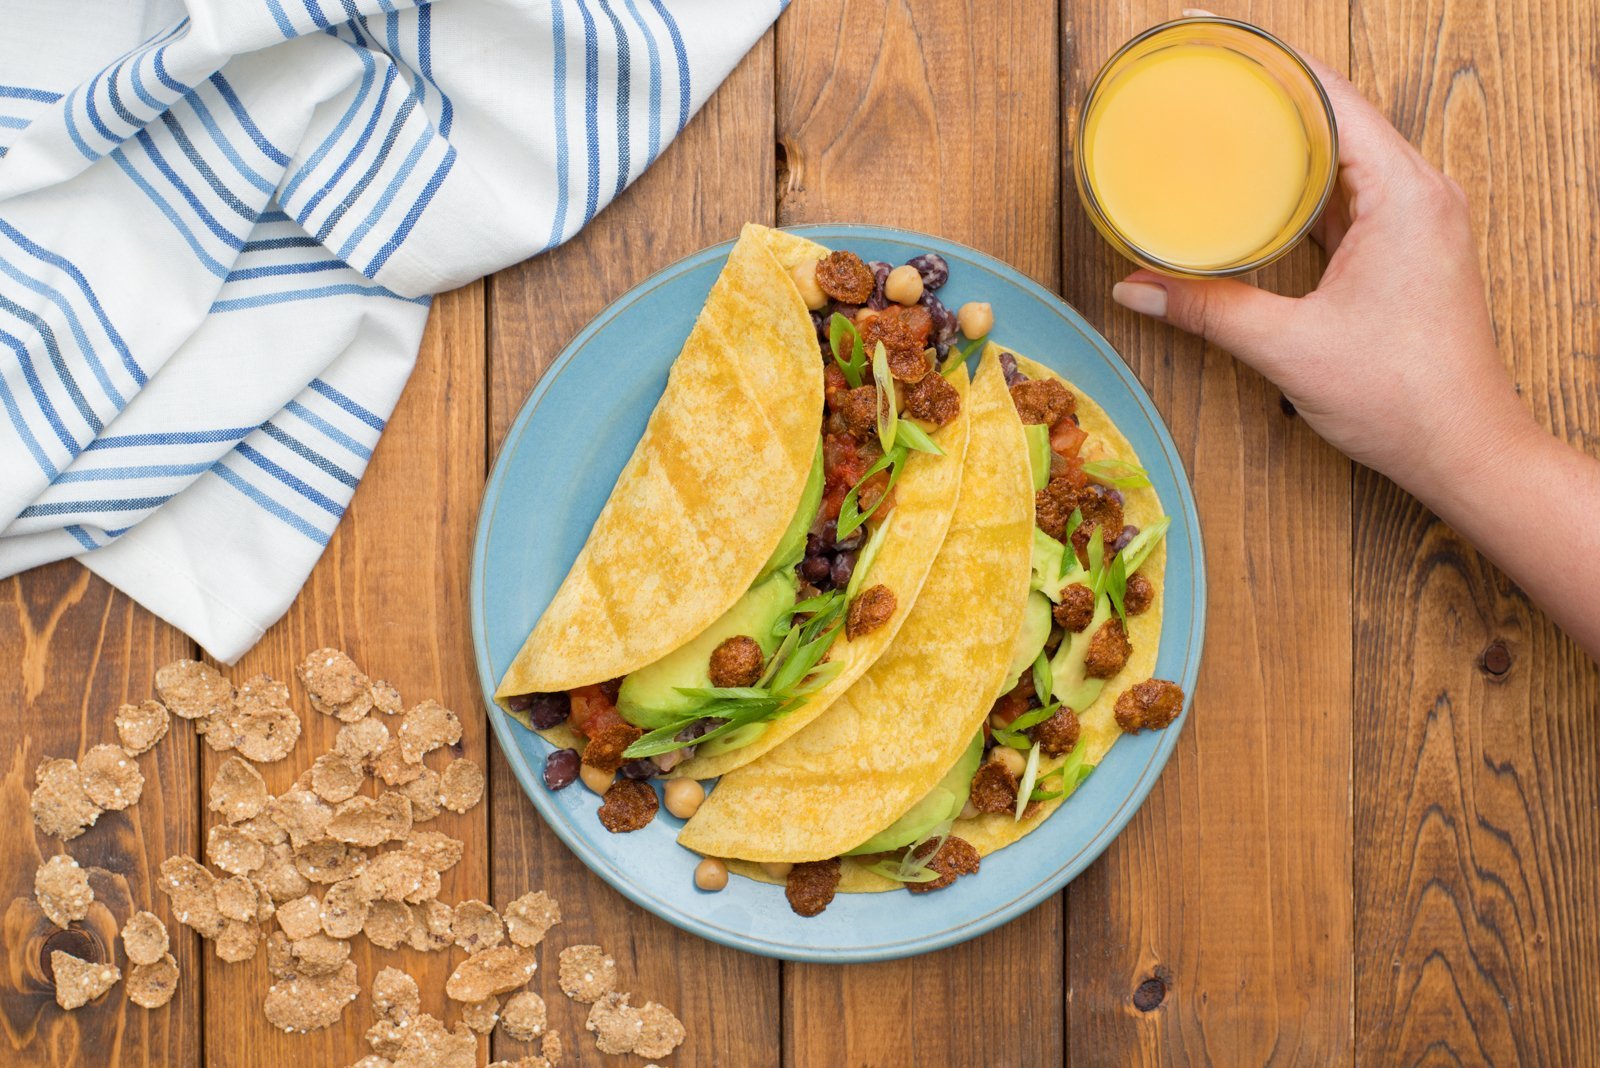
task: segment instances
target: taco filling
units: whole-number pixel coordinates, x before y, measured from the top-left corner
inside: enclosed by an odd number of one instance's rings
[[[780,232],[754,227],[793,285],[773,297],[803,302],[818,342],[808,359],[821,361],[821,420],[813,426],[809,468],[793,514],[748,588],[713,622],[662,656],[611,678],[550,691],[503,684],[499,695],[508,712],[558,745],[545,761],[544,780],[550,789],[562,789],[579,779],[606,798],[600,818],[613,831],[638,830],[655,814],[654,796],[624,796],[619,786],[665,774],[703,779],[748,762],[820,712],[887,647],[920,587],[954,509],[966,444],[966,370],[941,373],[939,364],[950,350],[956,321],[932,293],[949,273],[943,259],[931,255],[917,301],[901,304],[883,296],[889,265],[868,263],[849,251],[830,251]],[[657,593],[667,603],[690,595],[698,575],[690,572],[667,576]],[[746,471],[743,478],[760,483],[760,471]]]

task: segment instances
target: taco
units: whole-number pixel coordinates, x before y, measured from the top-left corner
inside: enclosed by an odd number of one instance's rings
[[[1034,831],[1090,773],[1123,731],[1164,727],[1181,711],[1183,695],[1176,685],[1151,678],[1160,637],[1166,518],[1130,444],[1096,403],[1043,366],[990,344],[973,386],[971,442],[955,517],[922,594],[893,645],[851,690],[791,741],[722,779],[680,834],[680,843],[755,879],[786,882],[791,905],[804,916],[820,912],[835,891],[933,890],[979,869],[981,857]]]
[[[664,394],[566,578],[501,681],[495,698],[512,716],[559,747],[546,761],[546,784],[561,789],[578,777],[608,795],[612,777],[714,776],[753,760],[823,712],[888,647],[919,592],[955,507],[967,442],[966,373],[938,374],[948,342],[936,299],[903,306],[882,300],[882,275],[858,257],[762,226],[745,226],[669,374]],[[600,813],[608,828],[623,829],[655,801],[630,787],[618,794],[619,814]]]

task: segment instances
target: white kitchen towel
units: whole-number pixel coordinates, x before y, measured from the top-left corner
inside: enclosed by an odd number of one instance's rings
[[[781,11],[781,0],[187,0],[5,0],[0,22],[0,577],[72,555],[224,660],[234,662],[289,607],[346,508],[414,363],[431,295],[528,257],[570,238],[650,164]]]

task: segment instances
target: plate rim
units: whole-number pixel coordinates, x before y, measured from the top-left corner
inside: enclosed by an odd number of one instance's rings
[[[674,278],[733,248],[734,238],[703,247],[660,268],[606,304],[566,343],[522,401],[495,454],[479,506],[469,577],[469,607],[474,663],[492,731],[510,770],[544,823],[587,868],[633,903],[671,924],[714,943],[766,957],[810,963],[858,963],[898,959],[942,949],[979,936],[1035,908],[1081,874],[1119,836],[1146,799],[1173,752],[1190,713],[1187,706],[1173,730],[1163,731],[1128,793],[1119,800],[1108,818],[1080,849],[1030,889],[990,910],[939,931],[871,945],[807,947],[720,927],[645,892],[548,808],[556,803],[537,772],[523,758],[512,730],[520,728],[492,699],[499,682],[491,675],[484,605],[485,554],[509,460],[543,397],[591,339],[629,305]],[[903,228],[857,223],[817,223],[782,227],[785,232],[819,239],[840,234],[912,244],[927,242],[962,250],[975,265],[1030,294],[1094,347],[1133,396],[1176,478],[1178,505],[1172,514],[1184,516],[1190,547],[1194,621],[1183,660],[1183,684],[1192,698],[1203,651],[1207,602],[1204,544],[1190,476],[1164,418],[1125,360],[1073,306],[1015,267],[960,241]]]

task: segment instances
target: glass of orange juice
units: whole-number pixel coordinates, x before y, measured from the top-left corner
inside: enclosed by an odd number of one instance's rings
[[[1337,131],[1331,107],[1319,80],[1296,53],[1266,31],[1236,20],[1210,16],[1181,19],[1155,26],[1126,43],[1097,74],[1080,113],[1075,173],[1080,196],[1092,221],[1114,248],[1146,268],[1178,276],[1217,277],[1251,272],[1284,254],[1307,234],[1332,193],[1336,177]]]

